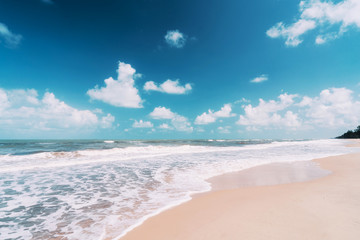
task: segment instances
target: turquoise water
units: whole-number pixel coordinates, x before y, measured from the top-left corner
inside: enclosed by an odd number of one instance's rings
[[[211,188],[206,178],[259,165],[274,162],[306,161],[316,158],[353,152],[357,148],[345,148],[343,140],[285,141],[259,140],[169,140],[164,141],[68,140],[52,140],[22,141],[0,141],[0,239],[45,239],[62,236],[66,239],[101,239],[106,237],[115,239],[151,215],[155,214],[168,207],[189,200],[192,193],[207,191]]]

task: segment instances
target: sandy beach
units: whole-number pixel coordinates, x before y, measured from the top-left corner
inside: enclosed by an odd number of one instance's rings
[[[158,240],[181,239],[192,240],[207,239],[308,239],[360,239],[360,153],[317,159],[310,162],[286,164],[271,164],[221,176],[210,180],[213,186],[213,191],[195,196],[191,201],[166,211],[150,219],[121,238],[125,240],[136,239]],[[359,141],[355,146],[359,147]]]

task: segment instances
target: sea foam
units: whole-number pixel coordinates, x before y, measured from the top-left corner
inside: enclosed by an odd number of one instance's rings
[[[268,163],[281,162],[308,161],[312,159],[357,151],[357,148],[344,148],[344,141],[338,140],[294,141],[237,141],[233,140],[215,141],[195,141],[179,142],[155,141],[115,141],[110,144],[105,142],[66,142],[66,146],[70,145],[71,151],[64,151],[63,146],[57,151],[47,151],[24,155],[8,154],[0,155],[0,190],[3,194],[0,199],[0,210],[2,230],[0,234],[0,238],[43,239],[64,236],[69,239],[96,239],[109,238],[118,239],[146,219],[170,207],[191,199],[191,194],[210,190],[210,185],[205,179],[225,173],[244,169]],[[43,149],[32,143],[32,149],[38,151]],[[114,144],[112,148],[107,147]]]

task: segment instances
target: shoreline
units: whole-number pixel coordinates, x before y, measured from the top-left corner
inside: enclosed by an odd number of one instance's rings
[[[267,186],[296,183],[309,181],[324,177],[332,173],[331,171],[321,168],[319,164],[312,160],[308,161],[286,162],[271,163],[257,166],[239,171],[228,173],[213,177],[207,180],[211,185],[212,188],[210,192],[235,189],[248,187]]]
[[[300,164],[300,167],[293,163],[275,163],[255,167],[238,172],[225,174],[209,179],[212,185],[212,190],[208,192],[193,195],[191,200],[177,205],[148,218],[141,224],[129,231],[119,239],[216,239],[236,239],[243,234],[245,239],[264,239],[274,237],[280,239],[278,234],[273,236],[260,234],[260,236],[253,236],[249,235],[250,230],[267,229],[266,232],[273,232],[266,224],[263,226],[257,226],[265,223],[261,216],[262,214],[255,208],[261,208],[274,198],[271,192],[275,193],[276,198],[285,202],[293,199],[286,196],[282,192],[294,191],[293,187],[303,189],[313,185],[324,185],[322,188],[326,187],[331,179],[338,177],[343,170],[339,164],[340,159],[348,164],[360,166],[354,159],[360,159],[360,153],[353,153],[344,155],[311,160],[302,162],[303,163],[312,163],[307,166]],[[244,219],[243,214],[233,215],[240,209],[247,213],[247,216],[257,216],[258,220],[247,226],[243,232],[237,230],[233,228],[234,225],[243,224],[248,225],[250,219]],[[254,183],[254,176],[258,176],[262,173],[266,173],[267,176],[262,183]],[[244,185],[234,184],[244,180],[250,180]],[[356,141],[351,147],[360,147],[360,142]],[[295,238],[297,237],[290,235],[282,239]],[[285,214],[285,210],[278,209],[279,213]],[[279,168],[286,175],[278,174]],[[312,172],[309,176],[304,176],[303,173]],[[264,199],[266,202],[258,203],[259,199]],[[357,207],[356,212],[360,216],[360,209]],[[294,177],[301,169],[301,175]],[[300,225],[310,221],[300,221]],[[254,213],[249,212],[248,208],[254,210]],[[347,171],[353,168],[348,166]],[[254,201],[251,205],[250,198]],[[355,233],[360,236],[360,231]],[[275,227],[276,231],[282,231]],[[285,181],[281,176],[285,176]],[[313,231],[315,235],[318,231]],[[237,199],[237,202],[231,199]],[[243,219],[243,223],[239,219]],[[277,201],[274,202],[276,206]],[[360,227],[360,217],[359,222]]]

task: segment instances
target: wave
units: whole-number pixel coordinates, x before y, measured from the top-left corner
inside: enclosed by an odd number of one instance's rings
[[[191,194],[210,190],[211,186],[206,180],[211,177],[260,165],[275,162],[289,162],[310,160],[316,158],[347,153],[356,150],[352,148],[345,148],[342,140],[314,140],[316,141],[286,142],[275,142],[263,144],[251,144],[218,146],[206,145],[204,141],[188,144],[184,141],[179,145],[169,145],[157,142],[150,145],[143,144],[105,149],[87,149],[72,151],[58,151],[37,153],[26,155],[0,155],[0,170],[3,174],[3,185],[0,185],[0,192],[11,195],[5,207],[0,208],[0,215],[6,212],[10,216],[4,231],[5,238],[16,238],[24,236],[33,236],[31,231],[35,232],[39,238],[47,239],[49,235],[56,236],[59,232],[69,239],[98,239],[102,231],[104,239],[118,239],[146,219],[170,207],[191,199]],[[22,225],[23,221],[45,221],[30,230]],[[45,210],[38,214],[34,208]]]
[[[27,155],[0,155],[0,172],[10,172],[37,169],[66,167],[85,164],[90,164],[119,161],[127,161],[133,159],[148,159],[150,160],[159,157],[173,155],[205,153],[226,152],[243,151],[250,150],[274,148],[285,148],[280,151],[286,151],[286,147],[295,146],[304,146],[308,145],[308,149],[317,145],[339,145],[339,140],[314,140],[300,142],[296,141],[286,142],[277,142],[277,141],[265,144],[242,144],[235,146],[228,146],[224,147],[216,146],[189,145],[169,146],[159,145],[141,146],[133,146],[121,148],[99,149],[94,149],[74,151],[40,152]]]

